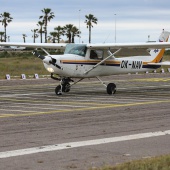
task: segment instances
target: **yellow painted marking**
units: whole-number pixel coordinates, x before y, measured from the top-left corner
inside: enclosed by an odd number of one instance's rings
[[[162,101],[157,101],[141,102],[134,103],[122,104],[113,104],[101,106],[97,107],[99,106],[85,108],[69,109],[60,110],[56,110],[45,112],[39,112],[31,113],[17,114],[13,115],[15,114],[7,115],[0,115],[0,118],[15,117],[31,116],[40,115],[45,115],[59,113],[73,112],[80,111],[84,111],[98,109],[112,108],[121,107],[135,106],[140,105],[158,104],[159,103],[170,103],[170,100],[160,100]]]
[[[0,114],[0,117],[3,116],[1,117],[6,116],[8,115],[9,116],[15,116],[15,114]]]

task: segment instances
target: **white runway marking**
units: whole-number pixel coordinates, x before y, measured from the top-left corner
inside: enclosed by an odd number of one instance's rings
[[[116,137],[99,139],[84,141],[75,142],[58,144],[45,146],[36,147],[23,149],[10,151],[2,152],[0,152],[0,158],[6,158],[18,156],[26,155],[30,154],[41,153],[45,152],[61,150],[74,148],[81,147],[97,145],[104,144],[112,143],[117,142],[134,140],[138,139],[142,139],[146,138],[162,136],[166,135],[170,135],[170,130],[166,130],[168,131],[161,131],[155,132],[143,133],[131,135]]]

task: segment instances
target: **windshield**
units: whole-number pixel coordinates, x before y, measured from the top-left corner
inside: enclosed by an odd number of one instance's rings
[[[74,54],[79,55],[85,57],[86,51],[87,50],[86,45],[82,44],[67,44],[66,47],[64,54]]]

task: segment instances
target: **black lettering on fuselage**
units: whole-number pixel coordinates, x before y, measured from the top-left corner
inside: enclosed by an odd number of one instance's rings
[[[132,64],[132,69],[141,69],[142,63],[142,61],[133,61]]]
[[[122,60],[121,64],[121,68],[127,68],[128,62],[127,60]]]

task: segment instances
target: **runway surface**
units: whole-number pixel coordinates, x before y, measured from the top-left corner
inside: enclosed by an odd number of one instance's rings
[[[87,79],[72,87],[71,91],[61,96],[55,96],[54,89],[58,82],[50,79],[28,80],[0,80],[0,169],[11,170],[22,170],[26,169],[35,170],[69,170],[73,169],[84,170],[105,165],[113,165],[135,159],[141,159],[170,153],[170,74],[165,74],[126,75],[106,77],[102,79],[117,84],[117,93],[112,96],[107,94],[105,88],[95,79]]]

